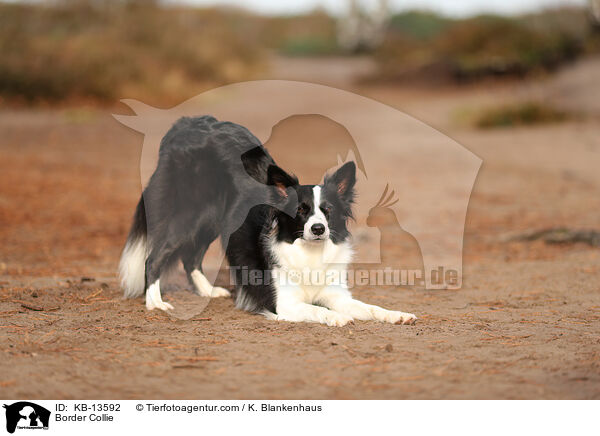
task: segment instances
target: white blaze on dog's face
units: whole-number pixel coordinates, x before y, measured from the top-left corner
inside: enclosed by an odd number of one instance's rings
[[[348,162],[331,175],[327,176],[322,185],[297,185],[292,188],[296,191],[297,209],[295,216],[291,216],[281,212],[278,217],[278,240],[291,243],[300,238],[305,241],[316,243],[328,240],[338,243],[346,240],[349,235],[346,225],[348,218],[352,217],[351,208],[354,196],[355,172],[356,168],[354,162]]]
[[[328,222],[325,213],[329,213],[330,206],[325,203],[322,204],[321,199],[321,193],[322,187],[317,185],[313,187],[312,191],[313,195],[312,213],[308,218],[304,225],[303,238],[308,241],[318,241],[328,239],[330,234]]]

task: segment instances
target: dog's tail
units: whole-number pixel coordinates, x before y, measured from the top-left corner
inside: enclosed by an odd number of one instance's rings
[[[119,266],[119,275],[125,298],[134,298],[143,295],[145,288],[145,265],[150,249],[147,232],[147,225],[146,214],[143,195],[142,195],[135,212],[132,226],[122,253]]]

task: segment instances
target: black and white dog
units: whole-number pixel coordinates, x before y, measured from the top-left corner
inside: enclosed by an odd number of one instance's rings
[[[160,274],[181,259],[190,281],[199,295],[211,297],[230,296],[229,290],[212,286],[202,272],[202,262],[209,245],[220,235],[235,283],[235,301],[238,308],[263,315],[275,320],[317,322],[340,327],[353,320],[375,320],[400,324],[413,324],[417,318],[412,314],[388,310],[353,299],[348,289],[345,272],[353,254],[346,222],[352,217],[351,207],[354,199],[355,163],[349,162],[327,177],[322,185],[299,185],[298,180],[278,167],[258,139],[242,126],[229,122],[221,122],[210,116],[182,118],[170,129],[161,142],[158,165],[140,199],[120,263],[120,276],[126,298],[140,296],[146,291],[146,308],[167,310],[173,307],[161,299]],[[312,280],[316,271],[322,279]]]

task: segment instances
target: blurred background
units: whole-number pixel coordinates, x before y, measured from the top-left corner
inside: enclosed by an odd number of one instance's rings
[[[174,104],[217,85],[258,78],[287,76],[324,81],[353,81],[357,83],[387,83],[394,86],[431,85],[462,85],[495,79],[514,79],[551,74],[568,64],[593,55],[600,50],[598,23],[600,16],[598,2],[581,0],[561,1],[549,0],[489,2],[474,0],[451,2],[392,0],[346,0],[277,2],[273,0],[247,1],[190,0],[186,2],[150,0],[49,0],[43,1],[0,3],[0,97],[3,105],[67,104],[72,101],[106,105],[124,97],[166,105]],[[536,107],[523,107],[523,116],[553,117],[559,114],[534,114]],[[309,63],[300,60],[316,57],[320,59]]]

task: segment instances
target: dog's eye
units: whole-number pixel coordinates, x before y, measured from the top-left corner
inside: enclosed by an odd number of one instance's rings
[[[305,214],[309,212],[309,207],[305,203],[301,203],[303,204],[300,204],[297,210],[297,213],[300,214]]]
[[[331,207],[329,206],[322,206],[321,209],[323,213],[328,218],[331,211]]]

